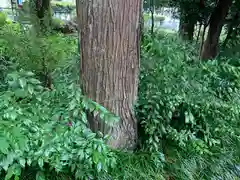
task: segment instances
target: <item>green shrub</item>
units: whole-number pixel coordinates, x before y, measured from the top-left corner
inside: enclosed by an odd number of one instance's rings
[[[68,2],[61,2],[53,1],[52,3],[51,1],[51,6],[54,11],[67,12],[71,12],[76,9],[76,5],[72,3]]]
[[[128,180],[135,179],[181,179],[208,179],[215,178],[232,179],[236,178],[234,166],[240,162],[239,98],[240,82],[240,71],[237,59],[228,59],[228,63],[224,62],[224,58],[220,61],[198,62],[198,54],[194,45],[185,43],[172,34],[156,33],[154,38],[148,34],[144,35],[142,43],[141,62],[141,69],[138,101],[136,107],[136,115],[140,124],[140,152],[131,152],[113,151],[105,144],[106,138],[100,133],[94,133],[87,127],[86,112],[91,111],[103,114],[107,123],[111,124],[119,119],[104,108],[82,95],[80,89],[72,82],[79,81],[79,58],[76,52],[77,48],[76,37],[59,34],[41,36],[37,36],[31,28],[25,30],[18,24],[13,23],[3,27],[0,31],[0,55],[1,59],[0,106],[0,177],[22,179],[29,176],[48,179],[124,179]],[[50,91],[41,86],[35,75],[45,70],[51,72],[54,88]]]
[[[143,14],[144,20],[144,21],[148,21],[150,19],[150,15],[146,13]]]
[[[55,18],[53,18],[52,21],[52,28],[55,29],[59,29],[63,27],[64,23],[61,19]]]
[[[0,27],[4,25],[5,23],[6,25],[6,19],[7,21],[6,15],[2,12],[0,12]]]
[[[51,74],[56,68],[65,64],[77,55],[77,38],[73,36],[65,36],[61,34],[47,34],[44,36],[37,36],[35,32],[31,28],[23,29],[20,24],[16,23],[5,26],[0,32],[0,45],[2,56],[9,61],[14,62],[14,65],[21,69],[22,68],[26,70],[32,71],[37,74]]]
[[[134,179],[143,180],[165,180],[164,175],[163,168],[165,160],[164,156],[162,153],[158,153],[136,152],[126,152],[118,151],[114,153],[116,153],[117,165],[107,173],[103,173],[103,174],[99,176],[99,179],[104,180],[110,179],[114,179],[119,180],[117,179],[128,180],[136,180]]]
[[[163,22],[165,19],[165,17],[160,15],[154,14],[154,20],[157,21]],[[149,21],[147,20],[151,19],[151,15],[147,13],[143,13],[144,21]]]
[[[0,170],[2,170],[1,176],[5,176],[5,180],[13,178],[17,179],[22,175],[25,168],[36,172],[37,179],[42,179],[46,176],[50,175],[51,172],[72,174],[76,179],[96,179],[98,173],[105,172],[116,164],[115,156],[105,144],[106,137],[92,132],[87,127],[87,117],[86,112],[89,111],[98,114],[106,120],[106,123],[111,124],[119,119],[111,114],[104,108],[88,99],[82,95],[78,87],[70,83],[64,84],[58,89],[51,91],[47,91],[41,86],[39,81],[34,78],[34,74],[30,72],[21,71],[8,74],[7,79],[6,89],[0,93],[1,102],[0,105],[0,145]]]
[[[169,150],[175,148],[185,152],[196,154],[200,157],[206,157],[206,161],[210,162],[212,157],[221,157],[226,154],[231,157],[225,163],[226,167],[231,161],[232,165],[239,156],[239,144],[240,140],[239,117],[240,107],[239,103],[240,97],[240,71],[239,67],[235,67],[228,63],[215,61],[217,60],[201,63],[197,62],[197,52],[191,51],[189,47],[195,48],[191,45],[185,44],[176,38],[164,35],[158,35],[153,41],[146,36],[143,43],[142,65],[139,88],[139,94],[136,112],[142,128],[140,134],[143,147],[151,152],[162,151],[167,154]],[[216,159],[214,165],[219,164]],[[218,167],[221,175],[221,167],[217,166]],[[214,172],[210,175],[214,176]]]
[[[154,20],[156,21],[160,21],[162,23],[165,19],[165,17],[160,15],[154,15]]]

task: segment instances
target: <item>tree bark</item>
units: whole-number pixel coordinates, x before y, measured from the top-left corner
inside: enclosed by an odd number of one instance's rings
[[[194,31],[195,23],[190,22],[186,22],[180,21],[179,30],[180,37],[184,40],[187,40],[192,41],[193,39]]]
[[[199,40],[202,27],[202,21],[199,26],[198,32],[197,33],[197,37],[196,42],[197,44]]]
[[[208,24],[206,21],[204,24],[203,31],[201,39],[200,48],[199,55],[199,59],[201,59],[201,54],[203,47],[205,38],[206,30],[208,26]]]
[[[140,15],[140,20],[139,18],[140,24],[140,28],[139,26],[140,30],[139,29],[140,32],[140,40],[139,41],[141,42],[144,36],[144,17],[143,8],[143,4],[144,4],[142,0],[141,0]]]
[[[33,17],[32,22],[37,30],[39,28],[38,26],[40,25],[40,30],[43,30],[49,27],[50,27],[51,23],[51,13],[50,0],[30,0],[30,11]],[[36,18],[38,19],[35,19]]]
[[[155,26],[154,17],[154,0],[150,0],[150,5],[151,19],[151,33],[152,37],[154,33],[154,24]]]
[[[40,19],[44,18],[45,14],[49,12],[48,11],[50,10],[50,0],[36,0],[36,5],[37,15],[39,19]]]
[[[216,57],[219,51],[218,44],[219,46],[219,38],[222,30],[223,24],[224,26],[224,21],[227,15],[232,3],[232,0],[219,0],[217,5],[212,14],[210,18],[210,23],[207,37],[204,43],[203,48],[201,54],[201,59],[204,60],[208,59],[212,59]]]
[[[188,7],[187,8],[185,4],[184,5],[180,5],[180,16],[179,33],[180,37],[184,40],[188,40],[191,41],[193,40],[195,24],[197,23],[197,20],[198,14],[194,12],[192,12],[191,8]]]
[[[89,118],[90,127],[95,131],[99,130],[105,134],[110,133],[113,139],[108,143],[115,148],[134,148],[136,144],[137,134],[137,123],[133,113],[133,104],[136,100],[138,87],[139,57],[139,50],[140,46],[139,42],[140,34],[140,30],[139,19],[141,11],[141,0],[81,0],[83,1],[77,0],[77,9],[78,23],[80,31],[81,47],[81,57],[80,74],[84,93],[90,98],[103,106],[120,117],[121,119],[117,127],[110,128],[96,118],[92,122]]]

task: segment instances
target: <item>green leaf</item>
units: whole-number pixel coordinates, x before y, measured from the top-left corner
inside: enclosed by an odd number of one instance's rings
[[[10,164],[12,164],[15,158],[16,158],[16,154],[12,152],[8,152],[7,157],[8,158],[4,158],[1,162],[1,165],[5,171],[7,171]]]
[[[188,123],[190,122],[188,114],[188,112],[185,112],[185,123],[189,124]]]
[[[73,111],[73,117],[78,117],[79,111],[80,110],[76,109]]]
[[[45,180],[46,179],[44,173],[42,171],[38,171],[36,175],[36,180]]]
[[[19,164],[23,167],[25,167],[26,161],[25,159],[21,158],[19,160]]]
[[[21,134],[21,129],[18,127],[14,127],[13,130],[13,135],[17,137],[19,137],[23,134]]]
[[[21,172],[21,169],[19,165],[15,164],[14,164],[8,168],[7,173],[5,177],[5,180],[7,180],[11,179],[11,178],[13,175],[20,176]]]
[[[20,97],[23,98],[27,96],[28,95],[27,91],[26,91],[22,89],[18,89],[14,91],[16,97]]]
[[[28,80],[30,81],[29,82],[35,85],[40,84],[42,83],[38,80],[33,78],[32,78]]]
[[[40,103],[42,100],[41,96],[37,96],[36,98]]]
[[[29,158],[27,160],[27,165],[30,166],[31,166],[32,160],[33,159]]]
[[[79,149],[78,156],[79,154],[79,159],[82,160],[84,159],[84,153],[82,149],[80,151]]]
[[[73,99],[70,103],[69,108],[69,110],[71,110],[75,109],[76,105],[77,107],[77,102],[74,100]]]
[[[23,88],[26,86],[27,82],[25,78],[20,78],[19,81],[20,86]]]
[[[8,148],[10,147],[9,144],[5,138],[1,137],[0,138],[0,151],[5,154],[9,153],[8,152]]]
[[[87,123],[87,118],[86,113],[82,111],[81,113],[82,121],[85,123]]]
[[[43,168],[44,163],[42,158],[39,158],[38,160],[38,164],[40,168]]]
[[[29,83],[27,90],[28,88],[28,92],[31,94],[33,94],[34,90],[34,87],[30,84]]]
[[[97,165],[97,170],[99,173],[102,169],[102,164],[99,162]]]
[[[30,77],[36,75],[32,72],[29,71],[25,73],[25,75]]]
[[[97,149],[100,154],[102,151],[102,149],[101,144],[100,146],[99,144]]]
[[[12,111],[10,114],[10,118],[13,120],[15,120],[17,118],[17,114],[16,111]]]
[[[87,134],[86,138],[90,140],[91,139],[95,138],[96,137],[96,133],[91,133]]]
[[[5,180],[8,180],[13,176],[14,172],[13,166],[12,166],[8,168],[7,173],[5,177]]]
[[[93,112],[94,111],[96,107],[95,103],[89,100],[86,100],[84,104],[84,107],[91,112]]]
[[[15,73],[11,73],[7,75],[8,77],[6,78],[13,79],[15,82],[18,78],[18,75],[15,71]]]
[[[21,174],[21,166],[19,164],[15,164],[13,165],[14,167],[14,173],[13,171],[14,175],[20,176]]]
[[[78,179],[82,179],[83,175],[83,171],[78,169],[75,174],[75,178]]]
[[[99,161],[99,153],[98,152],[94,152],[93,155],[93,161],[96,165]]]
[[[192,113],[190,111],[189,114],[189,119],[192,124],[194,124],[194,117]]]
[[[73,173],[74,172],[76,168],[76,164],[71,164],[71,172]]]
[[[185,123],[189,124],[188,123],[194,124],[194,118],[193,114],[189,111],[188,113],[186,110],[185,115]]]
[[[103,121],[104,119],[105,114],[104,113],[100,113],[100,117]]]
[[[26,137],[24,137],[22,136],[18,141],[18,143],[20,150],[25,151],[23,150],[27,150],[27,141]]]

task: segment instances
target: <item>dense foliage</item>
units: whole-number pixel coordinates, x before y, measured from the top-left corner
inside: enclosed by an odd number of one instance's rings
[[[31,36],[21,31],[19,25],[11,25],[1,30],[1,33],[5,33],[5,38],[1,38],[1,47],[2,51],[1,62],[5,62],[2,69],[4,76],[2,78],[0,95],[1,97],[0,130],[0,164],[1,174],[5,176],[5,179],[9,179],[14,176],[17,179],[23,176],[25,171],[31,169],[38,179],[42,179],[46,176],[51,176],[50,172],[74,173],[70,176],[82,179],[96,176],[100,172],[105,171],[116,164],[116,160],[113,153],[111,153],[105,143],[107,136],[105,137],[101,134],[97,134],[90,131],[87,126],[87,112],[93,112],[111,125],[119,119],[104,108],[83,96],[80,90],[76,85],[77,75],[75,69],[76,62],[72,64],[67,54],[74,58],[76,51],[68,51],[73,48],[76,50],[75,42],[62,37],[61,35],[51,38]],[[49,90],[44,88],[36,75],[28,70],[32,69],[35,73],[41,71],[43,57],[48,64],[47,68],[51,70],[54,81],[54,90]],[[62,59],[66,60],[62,64],[58,64]],[[62,47],[68,48],[64,52]]]
[[[89,111],[99,117],[111,126],[119,119],[103,107],[84,96],[79,86],[79,69],[77,38],[75,34],[66,35],[49,32],[38,34],[32,26],[24,26],[17,23],[6,23],[6,18],[4,14],[0,13],[0,107],[0,177],[7,179],[52,179],[114,179],[133,180],[178,179],[182,180],[191,179],[235,179],[240,178],[239,172],[240,154],[240,116],[240,69],[238,44],[238,20],[226,25],[228,39],[221,51],[221,56],[211,61],[199,62],[199,42],[190,43],[180,40],[176,34],[167,34],[157,30],[151,37],[147,31],[143,37],[141,47],[141,68],[138,98],[135,108],[136,117],[139,123],[139,144],[137,149],[133,152],[110,149],[107,144],[108,137],[99,132],[93,133],[89,128],[87,120]],[[215,6],[211,1],[206,1],[204,12],[199,10],[191,17],[195,19],[194,23],[204,21],[209,18]],[[182,14],[185,19],[194,12],[188,12],[185,2],[194,2],[185,0],[170,5],[179,8],[185,8]],[[239,4],[234,0],[229,19],[234,19]],[[53,26],[60,26],[63,21],[53,18],[52,22]],[[164,21],[165,17],[155,14],[155,20]],[[151,17],[147,14],[143,14],[146,21]],[[66,5],[56,5],[52,7],[61,8]],[[228,38],[230,28],[234,31]],[[187,8],[191,8],[197,4],[192,4]],[[158,2],[157,7],[164,5]]]
[[[217,175],[226,179],[229,174],[223,172],[227,169],[239,161],[240,154],[239,149],[240,142],[239,115],[240,108],[239,103],[239,94],[240,68],[222,60],[221,61],[197,62],[197,55],[189,44],[185,44],[174,37],[159,35],[156,36],[154,41],[149,37],[145,35],[143,47],[142,71],[140,79],[139,96],[137,107],[137,116],[141,124],[141,132],[140,136],[142,145],[148,150],[154,152],[162,151],[171,158],[171,150],[176,147],[180,153],[187,153],[191,158],[191,154],[203,158],[214,161],[213,165],[218,167],[209,170],[211,174],[202,171],[200,167],[196,166],[197,175],[190,174],[193,179],[206,178]],[[201,167],[206,169],[209,165]],[[191,179],[188,175],[185,179]],[[235,176],[233,172],[232,176]]]
[[[22,168],[27,166],[38,167],[41,171],[54,169],[56,172],[63,171],[67,167],[71,168],[72,173],[76,173],[74,177],[88,177],[93,174],[92,171],[99,172],[115,164],[114,157],[108,152],[108,148],[103,144],[103,139],[99,138],[86,127],[87,122],[85,110],[89,110],[94,111],[102,116],[109,116],[109,113],[98,105],[83,97],[77,87],[73,85],[62,87],[53,91],[44,91],[38,80],[34,79],[34,73],[21,71],[18,73],[12,73],[7,75],[7,85],[4,89],[1,94],[2,103],[1,104],[1,148],[1,168],[7,172],[5,179],[9,179],[13,176],[20,176]],[[43,174],[38,171],[37,176]]]
[[[1,12],[0,13],[0,27],[4,25],[6,22],[6,17],[5,13]]]

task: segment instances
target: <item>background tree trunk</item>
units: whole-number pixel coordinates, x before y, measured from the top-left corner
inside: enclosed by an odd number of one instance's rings
[[[180,21],[179,30],[180,37],[184,40],[187,40],[192,41],[193,39],[194,31],[195,23],[191,22],[183,21],[184,20]]]
[[[36,0],[36,8],[37,12],[36,12],[39,19],[40,19],[44,18],[45,14],[48,13],[49,9],[50,11],[50,0]]]
[[[139,45],[140,32],[139,19],[141,11],[141,0],[81,0],[83,1],[77,0],[77,13],[81,39],[81,64],[80,69],[81,75],[81,79],[83,86],[83,90],[88,97],[105,107],[112,112],[120,116],[121,119],[119,124],[115,127],[110,129],[104,124],[96,118],[92,121],[89,119],[90,126],[95,131],[99,130],[105,134],[111,132],[113,139],[108,143],[115,148],[130,148],[135,147],[137,135],[137,123],[133,115],[133,104],[137,97],[138,85],[139,59],[139,53],[140,43]]]
[[[229,40],[235,37],[232,36],[234,31],[234,27],[237,27],[239,24],[239,19],[238,21],[239,17],[239,13],[240,15],[239,11],[237,11],[234,16],[231,23],[228,25],[228,30],[227,35],[225,41],[224,39],[223,47],[227,47],[225,46],[227,45]]]
[[[151,19],[151,33],[152,37],[154,33],[154,28],[155,24],[154,19],[154,9],[155,11],[154,6],[154,0],[150,0],[150,5]]]
[[[197,12],[192,12],[192,9],[184,4],[180,4],[180,16],[179,33],[180,37],[184,40],[187,40],[192,41],[193,39],[194,33],[194,29],[197,22],[197,18],[198,16]]]
[[[207,37],[205,42],[204,43],[201,54],[201,59],[208,59],[215,58],[217,55],[219,51],[218,48],[219,42],[219,38],[221,33],[225,18],[226,17],[230,7],[232,3],[232,0],[219,0],[217,5],[212,14],[210,19],[210,23]]]
[[[34,25],[36,29],[44,30],[51,26],[51,7],[50,0],[30,0],[30,7],[31,13],[33,17],[32,22]],[[36,18],[38,19],[35,19]]]
[[[200,35],[202,28],[202,23],[200,23],[199,28],[197,34],[196,43],[198,43],[200,36]]]

